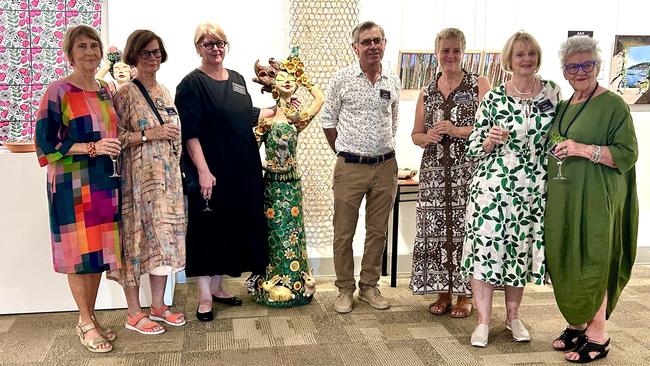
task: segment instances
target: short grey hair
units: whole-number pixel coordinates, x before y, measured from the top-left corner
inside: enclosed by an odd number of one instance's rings
[[[359,41],[359,34],[364,31],[374,28],[376,28],[381,32],[382,38],[385,38],[385,34],[383,28],[379,25],[376,23],[372,21],[365,21],[365,22],[358,24],[353,30],[351,35],[352,39],[352,43],[358,43]]]
[[[603,63],[600,54],[601,51],[598,45],[598,41],[588,36],[572,36],[561,44],[558,54],[562,65],[564,65],[567,58],[577,53],[591,53],[592,55],[599,65]]]

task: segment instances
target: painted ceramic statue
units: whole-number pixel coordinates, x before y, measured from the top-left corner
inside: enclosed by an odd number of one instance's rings
[[[314,294],[316,285],[308,264],[302,206],[302,193],[301,176],[297,166],[297,155],[298,134],[305,129],[322,107],[324,100],[323,92],[311,83],[304,71],[304,65],[298,55],[298,50],[294,48],[291,55],[281,63],[269,58],[269,66],[263,67],[256,61],[255,70],[257,77],[254,81],[263,85],[262,91],[271,92],[277,107],[274,117],[261,118],[254,130],[258,143],[265,145],[264,179],[265,183],[265,210],[268,226],[268,238],[270,261],[264,278],[258,278],[256,286],[255,299],[258,303],[273,307],[288,307],[304,305],[310,302]],[[303,87],[312,94],[313,100],[309,107],[302,109],[294,96],[299,87]]]
[[[135,68],[133,68],[122,61],[122,52],[118,50],[115,46],[110,46],[106,55],[106,59],[103,63],[101,68],[97,71],[96,77],[103,80],[107,73],[110,73],[113,80],[106,80],[113,92],[136,76],[135,73]]]

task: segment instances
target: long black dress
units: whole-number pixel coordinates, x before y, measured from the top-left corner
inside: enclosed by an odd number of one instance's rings
[[[175,103],[180,114],[183,143],[192,138],[198,138],[211,173],[215,176],[216,182],[209,205],[213,212],[204,212],[206,204],[199,192],[188,195],[188,222],[186,242],[186,276],[206,276],[219,275],[240,276],[242,272],[264,273],[268,260],[268,251],[266,237],[266,225],[263,207],[263,192],[262,169],[259,153],[252,127],[257,121],[259,109],[253,107],[244,78],[237,72],[228,69],[228,80],[216,81],[198,69],[189,73],[177,86]]]

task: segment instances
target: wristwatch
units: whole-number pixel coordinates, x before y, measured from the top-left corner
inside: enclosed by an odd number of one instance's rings
[[[145,136],[145,132],[143,129],[141,132],[141,140],[142,142],[146,142],[148,139],[146,135]]]

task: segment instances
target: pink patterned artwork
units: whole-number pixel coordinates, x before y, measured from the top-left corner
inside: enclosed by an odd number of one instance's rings
[[[64,59],[62,47],[63,35],[67,28],[80,24],[88,24],[100,31],[102,0],[1,0],[0,5],[0,142],[7,140],[32,140],[31,133],[39,103],[48,84],[62,77],[70,72],[69,67]]]

